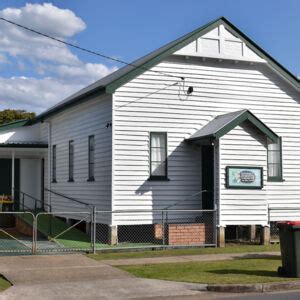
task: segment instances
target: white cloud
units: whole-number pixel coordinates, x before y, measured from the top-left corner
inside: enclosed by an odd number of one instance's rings
[[[58,43],[50,39],[45,38],[12,25],[1,21],[0,42],[0,63],[14,63],[18,72],[27,72],[36,73],[37,78],[32,75],[25,77],[12,77],[8,78],[0,77],[0,109],[7,108],[21,108],[39,112],[54,104],[85,86],[107,75],[117,69],[114,67],[110,68],[102,64],[92,63],[85,63],[66,46]],[[73,11],[66,9],[61,9],[50,3],[42,4],[27,4],[20,8],[7,8],[0,11],[0,16],[37,30],[62,39],[74,38],[74,35],[86,29],[86,25],[82,19],[75,15]]]
[[[27,3],[24,7],[20,8],[7,8],[3,10],[0,15],[10,20],[43,32],[52,35],[59,37],[70,37],[82,31],[87,27],[83,20],[76,16],[71,10],[67,9],[61,9],[57,7],[50,3],[38,4],[33,4]]]
[[[67,83],[61,81],[55,78],[48,77],[41,79],[22,77],[12,77],[10,78],[0,78],[0,109],[11,108],[25,109],[31,111],[40,112],[53,105],[76,91],[81,87],[71,82]]]
[[[6,8],[0,12],[0,16],[15,22],[37,30],[42,32],[62,39],[73,36],[86,28],[85,23],[70,10],[58,8],[49,3],[43,4],[27,4],[21,8]],[[59,63],[72,64],[79,63],[79,59],[64,45],[50,39],[43,37],[2,21],[1,20],[0,43],[0,51],[4,51],[13,56],[22,56],[31,59],[41,59]]]
[[[109,68],[106,66],[102,64],[86,63],[86,64],[78,66],[74,66],[62,65],[53,68],[53,71],[59,76],[63,78],[68,78],[68,80],[72,79],[73,80],[80,79],[86,76],[88,81],[95,81],[98,79],[107,75],[113,71],[114,71],[118,68],[112,67],[114,68]]]

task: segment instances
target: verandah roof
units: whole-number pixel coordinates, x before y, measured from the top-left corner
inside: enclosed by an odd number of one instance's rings
[[[8,142],[6,143],[0,143],[0,148],[48,148],[48,144],[47,143],[39,142]]]
[[[244,122],[244,121],[248,121],[254,126],[261,132],[274,142],[277,142],[279,136],[275,133],[267,126],[253,114],[248,110],[241,110],[239,111],[233,112],[222,115],[217,116],[211,121],[191,136],[191,137],[185,140],[188,142],[193,142],[198,143],[202,141],[219,139],[237,126]]]

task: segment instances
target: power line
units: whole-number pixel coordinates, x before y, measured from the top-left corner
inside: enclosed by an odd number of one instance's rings
[[[142,97],[136,99],[125,104],[121,105],[116,108],[117,110],[128,105],[136,102],[140,100],[144,99],[157,93],[161,91],[165,90],[170,87],[178,85],[180,81],[177,81],[177,82],[167,85],[161,88],[156,90],[153,92],[151,92]]]
[[[148,71],[158,73],[166,76],[176,78],[180,78],[182,81],[186,78],[159,71],[151,70],[147,68],[140,66],[135,65],[131,63],[126,62],[120,59],[115,58],[86,48],[81,47],[71,43],[49,35],[36,30],[20,24],[2,17],[0,17],[0,20],[4,21],[10,24],[14,25],[18,27],[36,34],[50,39],[55,41],[66,45],[91,54],[99,56],[106,59],[110,60],[130,66]]]

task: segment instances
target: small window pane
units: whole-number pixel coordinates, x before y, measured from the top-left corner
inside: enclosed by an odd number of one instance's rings
[[[52,181],[55,182],[56,182],[56,145],[53,145],[52,150]]]
[[[270,152],[269,155],[269,163],[275,163],[279,164],[280,162],[280,153],[278,152]]]
[[[95,153],[95,140],[94,135],[90,136],[89,137],[89,150],[88,148],[89,153],[88,166],[88,170],[89,180],[92,181],[94,180],[94,163],[95,157],[94,159]]]
[[[164,161],[166,157],[164,156],[166,156],[165,152],[165,148],[152,148],[152,156],[151,158],[152,162],[157,162]]]
[[[74,141],[70,140],[72,141],[69,141],[69,181],[73,181],[74,177]]]
[[[165,163],[152,163],[152,175],[155,176],[165,176]]]

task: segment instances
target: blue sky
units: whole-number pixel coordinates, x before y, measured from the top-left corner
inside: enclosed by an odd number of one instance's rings
[[[149,1],[119,0],[102,1],[98,0],[68,0],[52,1],[47,4],[43,1],[1,0],[0,5],[0,15],[83,46],[127,61],[131,61],[188,32],[222,15],[226,17],[293,73],[300,76],[300,20],[299,16],[300,0],[253,0],[249,1],[221,0],[153,0]],[[26,33],[17,32],[6,24],[0,23],[1,28],[0,35],[0,108],[23,108],[39,112],[61,100],[73,92],[114,70],[121,65],[46,41]]]

